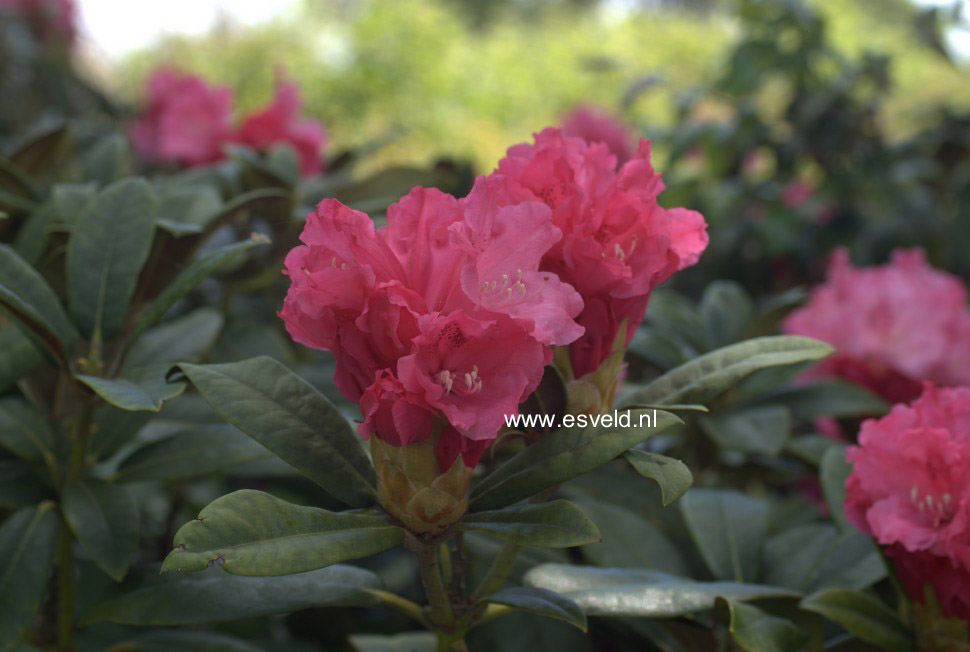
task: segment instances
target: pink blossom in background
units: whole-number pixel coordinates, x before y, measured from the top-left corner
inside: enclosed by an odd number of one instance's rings
[[[786,319],[782,326],[786,333],[817,338],[836,346],[837,353],[810,370],[809,375],[844,378],[867,387],[892,402],[908,401],[918,395],[923,379],[946,385],[970,384],[970,313],[965,286],[959,278],[933,269],[926,262],[922,250],[895,250],[890,264],[864,268],[852,267],[845,249],[836,251],[830,264],[827,282],[813,290],[809,302]]]
[[[36,26],[41,38],[62,42],[69,46],[73,43],[77,35],[77,10],[74,0],[0,0],[0,10],[13,10],[21,13]]]
[[[789,207],[796,207],[808,200],[813,196],[815,189],[813,185],[805,181],[795,180],[784,187],[781,198],[782,203]]]
[[[499,163],[495,174],[506,184],[505,201],[541,201],[551,209],[552,222],[564,235],[544,256],[540,268],[553,273],[578,290],[586,306],[577,321],[587,330],[570,348],[573,370],[577,378],[596,369],[611,349],[621,323],[627,320],[626,344],[642,320],[650,291],[677,271],[695,263],[707,245],[706,223],[699,213],[685,209],[663,209],[656,200],[665,185],[650,163],[650,144],[642,139],[635,155],[617,170],[615,158],[605,145],[567,136],[560,130],[549,128],[535,135],[534,143],[513,146]]]
[[[389,209],[387,226],[376,230],[370,218],[333,200],[324,200],[308,218],[299,246],[287,256],[284,270],[292,281],[280,314],[292,338],[308,346],[332,351],[338,363],[334,381],[346,398],[360,403],[366,421],[358,429],[363,436],[375,435],[397,447],[441,432],[436,448],[441,469],[446,470],[458,455],[471,467],[504,423],[504,415],[517,413],[518,405],[536,388],[552,355],[547,345],[566,345],[583,332],[574,321],[583,304],[575,290],[538,266],[546,251],[561,239],[561,231],[551,224],[550,208],[536,201],[499,204],[496,193],[504,187],[500,180],[480,178],[469,196],[460,201],[435,189],[416,188]]]
[[[244,116],[235,136],[237,141],[254,148],[261,149],[279,143],[290,143],[299,155],[301,174],[309,175],[322,171],[321,153],[326,144],[326,133],[322,125],[314,121],[300,117],[301,101],[297,87],[291,82],[284,81],[278,85],[274,99],[267,107]]]
[[[970,387],[941,388],[926,382],[922,395],[910,405],[898,404],[884,418],[865,420],[859,434],[858,445],[848,448],[847,458],[854,468],[846,483],[845,515],[855,527],[874,537],[880,545],[889,546],[903,576],[907,569],[915,571],[906,582],[910,588],[915,581],[920,590],[911,590],[912,598],[922,602],[922,581],[933,583],[943,601],[962,605],[963,612],[970,603],[970,585],[957,592],[946,578],[970,573]],[[924,572],[918,569],[934,563],[940,572]],[[954,572],[941,572],[940,563],[952,567]]]
[[[154,162],[172,162],[191,166],[213,162],[222,158],[222,145],[229,141],[232,131],[231,121],[233,96],[230,88],[209,86],[202,78],[185,74],[169,68],[160,68],[148,78],[146,106],[142,114],[131,126],[129,134],[135,149],[143,159]]]
[[[563,121],[562,131],[565,136],[582,138],[588,143],[603,143],[617,159],[617,163],[621,165],[630,159],[633,154],[632,144],[634,140],[633,132],[627,125],[613,117],[608,113],[590,105],[579,105],[572,110]]]

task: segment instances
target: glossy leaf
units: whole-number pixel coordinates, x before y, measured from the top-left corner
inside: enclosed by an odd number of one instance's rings
[[[55,441],[54,432],[42,413],[24,400],[13,396],[0,398],[0,447],[8,450],[22,459],[54,465],[56,457],[54,450]]]
[[[30,625],[45,593],[51,571],[58,521],[53,503],[45,502],[36,507],[21,510],[8,517],[0,527],[0,650],[12,649],[21,638],[25,629]]]
[[[804,591],[813,591],[824,587],[866,588],[885,576],[885,567],[877,549],[869,538],[854,530],[842,532],[828,523],[811,523],[792,528],[773,536],[766,541],[764,558],[765,568],[764,581],[774,585],[785,586]]]
[[[97,459],[102,459],[112,456],[126,443],[133,439],[136,435],[151,419],[154,413],[149,411],[137,411],[123,410],[107,403],[95,410],[94,427],[94,433],[89,446],[89,452]]]
[[[119,482],[162,481],[185,480],[209,476],[242,463],[271,457],[271,453],[235,428],[224,424],[195,426],[140,448],[122,462],[114,477]]]
[[[888,411],[888,405],[881,397],[858,385],[840,380],[824,380],[806,384],[790,385],[765,395],[758,401],[787,407],[795,419],[812,419],[819,416],[825,416],[835,418],[882,415]]]
[[[66,487],[62,500],[63,514],[85,551],[96,565],[116,581],[122,581],[136,553],[139,531],[139,510],[137,505],[124,487],[92,478]]]
[[[16,324],[10,324],[0,330],[0,395],[6,391],[41,362],[44,358],[31,341]]]
[[[158,412],[164,402],[181,394],[186,388],[185,382],[176,381],[170,382],[166,380],[166,374],[172,364],[163,362],[151,364],[133,369],[116,378],[105,378],[81,374],[76,374],[75,378],[86,385],[108,403],[125,410]]]
[[[699,312],[704,328],[708,350],[729,345],[743,339],[754,316],[754,304],[748,293],[738,284],[732,281],[716,280],[707,285],[699,305]]]
[[[490,603],[501,605],[566,622],[585,632],[587,628],[586,616],[576,603],[564,596],[549,590],[533,587],[507,587],[488,597]]]
[[[912,636],[897,614],[878,599],[866,593],[845,589],[829,588],[805,597],[800,603],[801,608],[821,615],[837,623],[856,636],[861,640],[891,652],[908,652],[915,648]]]
[[[666,373],[626,398],[623,405],[662,405],[682,403],[705,403],[723,392],[751,373],[760,369],[821,359],[833,351],[832,347],[820,341],[798,336],[773,336],[755,338],[717,350],[694,359]]]
[[[175,537],[175,547],[164,562],[163,571],[194,571],[217,565],[233,575],[273,576],[299,573],[378,553],[403,542],[404,531],[390,524],[382,514],[349,512],[337,513],[313,507],[297,506],[259,491],[240,490],[219,498],[203,509],[198,518],[180,528]]]
[[[808,638],[808,634],[789,620],[770,615],[757,607],[734,600],[719,598],[717,602],[727,608],[729,615],[729,631],[736,644],[742,649],[748,652],[789,652],[802,649]]]
[[[823,495],[832,519],[844,532],[852,529],[845,515],[844,504],[846,492],[845,482],[851,472],[851,466],[845,458],[846,450],[844,446],[836,445],[826,450],[821,459],[819,471],[819,477]]]
[[[105,340],[113,338],[121,329],[141,269],[147,259],[152,242],[154,230],[155,202],[151,187],[143,178],[126,178],[101,191],[77,218],[68,244],[66,262],[67,291],[71,314],[82,333],[89,338],[98,331]]]
[[[525,585],[547,589],[564,595],[578,604],[588,616],[670,618],[712,608],[717,597],[743,601],[767,598],[788,598],[799,597],[799,593],[786,588],[731,582],[700,582],[673,576],[658,571],[623,568],[597,568],[558,564],[544,564],[529,571],[524,578]]]
[[[52,496],[52,491],[49,485],[41,481],[31,464],[22,460],[10,459],[2,459],[0,463],[0,509],[15,510],[35,505],[43,500]]]
[[[184,364],[180,367],[203,397],[223,419],[247,434],[332,494],[349,505],[363,507],[373,505],[374,499],[375,473],[349,423],[325,397],[305,381],[291,372],[276,360],[266,357],[258,357],[236,363],[211,365]]]
[[[734,490],[698,488],[687,493],[678,503],[688,530],[706,565],[715,578],[723,580],[729,579],[738,582],[752,582],[760,576],[761,553],[767,527],[767,505],[763,500],[751,497]]]
[[[681,461],[652,452],[632,449],[623,454],[626,459],[640,475],[655,481],[660,486],[663,505],[667,506],[678,499],[689,489],[693,482],[693,477],[688,467]]]
[[[218,633],[205,631],[171,630],[157,630],[112,644],[104,652],[194,652],[266,652],[265,649],[244,640]]]
[[[597,527],[578,507],[566,500],[556,500],[549,503],[517,505],[494,511],[486,511],[469,514],[458,524],[458,529],[465,531],[478,531],[513,544],[525,546],[563,548],[598,542],[601,538]]]
[[[791,418],[787,408],[771,404],[771,406],[751,407],[724,413],[699,416],[698,421],[706,434],[722,448],[730,450],[774,456],[783,450],[791,434]]]
[[[57,296],[40,274],[8,246],[0,243],[0,305],[6,308],[45,344],[50,350],[63,359],[77,336],[76,330],[64,311]]]
[[[141,336],[128,353],[125,364],[129,368],[155,363],[164,362],[169,363],[193,360],[213,345],[223,326],[224,318],[221,312],[212,308],[203,307],[159,325]]]
[[[175,186],[158,191],[158,209],[156,223],[162,228],[176,236],[192,233],[201,233],[207,224],[220,210],[222,202],[218,192],[214,188],[206,186]]]
[[[656,422],[646,427],[632,426],[628,428],[565,428],[544,437],[512,458],[483,480],[472,492],[472,505],[478,509],[489,509],[501,507],[534,495],[547,488],[583,474],[621,455],[627,450],[649,437],[681,421],[677,416],[667,412],[649,410],[650,416],[656,415]],[[639,423],[639,412],[632,411],[632,423]]]
[[[184,574],[166,574],[148,573],[124,583],[118,592],[92,607],[82,618],[82,624],[106,621],[125,624],[163,626],[228,621],[284,613],[314,607],[339,606],[376,606],[381,600],[366,590],[381,588],[380,580],[371,571],[344,565],[338,565],[323,569],[280,577],[244,577],[231,575],[216,567],[200,573]]]

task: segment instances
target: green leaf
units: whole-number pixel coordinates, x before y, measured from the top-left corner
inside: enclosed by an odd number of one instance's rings
[[[247,436],[230,426],[222,424],[197,426],[140,448],[122,462],[114,477],[116,481],[125,482],[186,480],[209,476],[242,463],[271,457],[271,453]]]
[[[196,187],[183,187],[175,186],[158,191],[158,208],[156,224],[177,237],[185,234],[202,232],[207,224],[220,210],[222,203],[220,195],[214,188],[206,186]]]
[[[157,323],[174,304],[200,283],[203,279],[243,258],[254,247],[269,244],[266,238],[255,236],[249,240],[221,247],[196,260],[183,270],[158,296],[141,315],[126,346],[131,347],[143,333]]]
[[[171,363],[152,363],[151,364],[125,371],[123,375],[116,378],[105,378],[82,374],[76,374],[75,378],[86,385],[108,403],[125,410],[158,412],[165,401],[182,394],[186,386],[185,382],[168,382],[165,375],[171,367]]]
[[[34,505],[51,496],[52,491],[49,485],[41,481],[32,465],[24,461],[15,459],[1,459],[0,464],[0,508],[8,510],[15,510]]]
[[[113,455],[126,443],[135,437],[138,432],[151,420],[153,413],[146,411],[131,411],[121,409],[109,404],[104,404],[95,411],[94,428],[94,433],[89,446],[89,453],[97,459],[104,459]]]
[[[0,244],[0,305],[6,308],[32,332],[61,360],[66,360],[66,355],[77,336],[77,332],[65,313],[56,295],[40,274],[6,245]]]
[[[524,583],[529,586],[543,588],[562,594],[577,603],[587,616],[668,618],[711,609],[717,597],[743,601],[770,598],[787,598],[800,597],[799,593],[786,588],[730,582],[699,582],[651,570],[623,568],[598,568],[558,564],[544,564],[530,570],[524,577]]]
[[[216,564],[232,574],[262,576],[287,575],[325,567],[344,561],[372,555],[402,543],[405,531],[390,524],[382,514],[345,512],[337,513],[317,508],[293,505],[263,492],[251,490],[240,490],[219,498],[203,509],[198,518],[180,528],[175,537],[175,548],[164,561],[163,572],[201,570]]]
[[[142,178],[126,178],[101,191],[76,220],[68,243],[66,261],[67,292],[71,314],[83,334],[90,338],[97,331],[105,341],[113,338],[121,330],[140,271],[147,259],[153,239],[155,206],[151,186]]]
[[[626,398],[623,405],[649,404],[660,405],[680,403],[706,403],[734,385],[740,380],[753,372],[763,368],[817,360],[832,353],[832,347],[820,341],[798,336],[773,336],[752,339],[720,349],[694,359],[668,372]]]
[[[263,356],[236,363],[209,365],[184,364],[180,367],[203,397],[223,419],[247,434],[336,497],[351,506],[366,507],[374,503],[375,471],[348,422],[328,400],[305,381],[273,359]]]
[[[51,225],[57,217],[57,213],[52,202],[48,202],[41,205],[28,216],[17,232],[13,247],[16,252],[28,263],[35,266],[39,263],[49,248]]]
[[[47,174],[59,164],[69,152],[70,146],[70,133],[66,124],[60,123],[28,136],[10,155],[10,160],[20,169],[32,177],[39,178]]]
[[[655,481],[660,486],[663,506],[668,506],[687,492],[693,482],[693,477],[688,467],[681,461],[652,452],[632,449],[623,454],[626,459],[636,471],[641,476]]]
[[[122,134],[118,132],[113,132],[101,138],[84,156],[83,163],[83,179],[90,182],[94,182],[101,186],[105,186],[114,182],[124,175],[129,166],[129,158],[128,139]]]
[[[29,461],[46,463],[52,469],[56,463],[54,448],[55,437],[51,427],[42,413],[24,400],[13,396],[0,398],[0,447],[5,448],[19,457]]]
[[[566,622],[585,632],[587,628],[586,616],[577,604],[568,598],[552,591],[533,587],[507,587],[488,597],[490,603],[501,605]]]
[[[679,504],[687,528],[705,563],[715,578],[746,582],[754,581],[760,574],[759,570],[763,544],[767,528],[767,505],[763,500],[751,497],[734,490],[697,488],[684,495]]]
[[[549,365],[545,369],[539,385],[536,389],[520,406],[519,411],[524,416],[534,415],[541,416],[554,415],[554,423],[558,424],[565,413],[568,399],[565,382],[559,370],[553,365]],[[534,429],[541,434],[547,434],[552,432],[555,428],[545,428],[538,424]]]
[[[4,393],[25,375],[42,362],[43,357],[31,341],[20,329],[17,325],[12,324],[0,329],[0,394]]]
[[[224,321],[222,313],[214,308],[202,307],[178,318],[167,321],[144,334],[130,349],[125,362],[127,367],[136,367],[152,363],[165,362],[169,363],[192,360],[211,347],[221,331]]]
[[[805,592],[833,586],[860,589],[870,586],[885,575],[885,568],[878,551],[870,538],[856,531],[840,532],[831,524],[811,523],[792,528],[769,538],[765,545],[765,581],[772,585],[786,586]]]
[[[807,420],[820,416],[838,418],[864,416],[878,416],[886,413],[889,406],[882,398],[866,389],[852,383],[839,380],[826,380],[812,383],[786,386],[776,391],[763,395],[757,402],[788,406],[794,419]]]
[[[416,631],[418,632],[406,632],[394,635],[386,635],[364,634],[348,636],[354,650],[360,652],[434,652],[438,649],[437,644],[437,637],[431,632]]]
[[[908,652],[914,649],[915,645],[911,634],[895,612],[876,598],[866,593],[846,589],[830,588],[815,593],[804,598],[800,603],[801,608],[821,615],[837,623],[856,636],[861,640],[891,652]]]
[[[827,449],[833,446],[840,446],[837,441],[827,436],[816,434],[807,434],[803,435],[799,435],[790,439],[785,449],[804,461],[814,466],[820,465],[822,457]]]
[[[625,507],[587,497],[574,500],[593,521],[604,539],[600,542],[585,546],[581,550],[583,558],[598,566],[613,567],[650,568],[677,575],[689,575],[689,569],[679,550],[666,534],[641,515]]]
[[[252,644],[243,640],[214,632],[202,631],[159,630],[118,642],[105,649],[105,652],[171,652],[175,649],[179,652],[265,652],[264,648]]]
[[[22,637],[25,629],[30,625],[46,591],[51,569],[58,522],[53,503],[45,502],[38,506],[21,510],[8,517],[0,527],[0,650],[12,649]]]
[[[734,600],[719,598],[716,603],[725,606],[729,613],[729,630],[735,642],[742,649],[749,652],[788,652],[802,649],[808,639],[807,633],[787,619],[769,615],[757,607]]]
[[[853,530],[845,515],[844,505],[846,492],[845,483],[853,468],[846,459],[846,448],[841,445],[835,445],[825,450],[820,463],[819,478],[823,495],[832,519],[844,531]]]
[[[565,500],[556,500],[548,503],[510,506],[500,510],[479,512],[466,515],[458,525],[458,530],[483,532],[501,540],[523,546],[562,548],[583,545],[600,541],[600,534],[594,523],[575,505]]]
[[[754,304],[749,294],[738,284],[732,281],[716,280],[707,285],[699,305],[699,310],[709,350],[728,345],[743,339],[754,316]]]
[[[653,410],[649,412],[652,424],[644,427],[634,426],[626,428],[564,428],[546,436],[516,455],[485,478],[472,491],[472,504],[477,509],[495,509],[537,494],[542,490],[583,474],[615,458],[647,438],[681,421],[671,413]],[[639,411],[632,411],[632,422],[639,424]]]
[[[772,456],[778,455],[784,448],[791,435],[791,417],[786,407],[775,405],[759,407],[749,407],[724,413],[700,416],[697,420],[705,433],[723,449]]]
[[[90,183],[60,183],[55,185],[52,190],[52,196],[53,204],[57,217],[64,226],[71,230],[76,222],[79,215],[85,211],[97,195],[98,184]]]
[[[372,572],[350,566],[338,565],[314,571],[279,577],[244,577],[227,574],[217,567],[204,572],[193,574],[146,574],[124,583],[116,594],[97,604],[82,616],[82,624],[107,621],[126,624],[161,626],[229,621],[290,612],[313,607],[340,606],[377,606],[381,600],[365,589],[381,589],[380,580]]]
[[[91,478],[79,483],[67,486],[63,496],[62,505],[65,518],[84,549],[94,563],[117,582],[122,580],[135,556],[139,533],[139,508],[124,487]]]

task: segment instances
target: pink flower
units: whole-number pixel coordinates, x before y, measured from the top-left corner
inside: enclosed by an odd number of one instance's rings
[[[145,111],[131,126],[130,137],[138,153],[147,160],[158,162],[173,162],[192,166],[216,161],[222,158],[222,145],[228,141],[231,133],[232,94],[229,88],[208,86],[201,78],[183,74],[163,67],[152,74],[147,83],[147,105]]]
[[[788,207],[796,207],[810,199],[814,193],[814,187],[809,182],[797,180],[786,185],[782,193],[781,202]]]
[[[897,544],[885,548],[886,555],[893,560],[897,574],[907,593],[914,602],[923,603],[925,599],[924,586],[928,585],[932,587],[944,615],[948,618],[957,618],[970,621],[970,573],[964,568],[955,564],[948,558],[925,552],[911,552]]]
[[[337,363],[335,382],[345,396],[360,403],[366,420],[358,430],[364,437],[373,434],[397,447],[440,433],[436,451],[443,471],[460,453],[467,464],[473,464],[504,422],[504,415],[516,413],[518,405],[535,389],[552,354],[546,345],[567,344],[583,332],[573,320],[583,306],[577,292],[552,274],[536,270],[544,253],[561,238],[561,232],[550,223],[549,209],[538,201],[499,205],[496,193],[503,188],[500,180],[480,178],[469,196],[460,202],[438,190],[417,188],[388,210],[388,226],[376,230],[370,218],[333,200],[324,200],[308,218],[299,246],[286,257],[285,272],[292,281],[280,314],[295,341],[333,352]]]
[[[921,250],[895,250],[890,264],[868,268],[853,268],[845,250],[836,250],[830,265],[827,282],[814,290],[807,305],[791,314],[782,325],[785,332],[824,340],[837,348],[837,353],[812,369],[809,375],[842,377],[866,386],[891,401],[907,401],[919,394],[921,381],[927,380],[946,385],[970,384],[970,310],[966,308],[967,291],[959,278],[935,270],[927,265]]]
[[[900,547],[912,553],[927,553],[946,558],[966,571],[970,571],[970,387],[940,388],[926,382],[922,395],[910,405],[897,404],[886,417],[864,421],[859,436],[859,444],[848,449],[847,458],[854,468],[846,483],[847,492],[845,506],[847,518],[858,529],[873,536],[880,545]]]
[[[534,143],[512,146],[495,173],[506,186],[504,201],[542,200],[552,211],[552,224],[564,233],[562,239],[545,254],[539,268],[555,274],[578,290],[587,306],[578,321],[587,331],[571,348],[573,372],[578,377],[595,370],[610,351],[621,323],[627,320],[626,345],[642,319],[650,292],[675,272],[696,262],[708,243],[706,224],[701,214],[685,209],[664,209],[656,202],[664,183],[651,167],[649,142],[643,140],[633,158],[616,170],[616,161],[605,145],[564,136],[562,131],[550,128],[536,135]]]
[[[562,131],[565,136],[582,138],[588,143],[603,143],[616,158],[617,163],[621,165],[630,159],[633,153],[631,146],[633,135],[629,127],[605,112],[589,105],[578,105],[564,119]]]
[[[263,109],[245,116],[235,136],[236,141],[255,148],[265,148],[274,144],[287,143],[293,146],[299,156],[301,173],[305,175],[313,174],[321,171],[323,166],[320,155],[326,144],[326,133],[322,125],[314,121],[300,118],[301,99],[296,84],[284,81],[278,85],[275,97],[271,103]]]

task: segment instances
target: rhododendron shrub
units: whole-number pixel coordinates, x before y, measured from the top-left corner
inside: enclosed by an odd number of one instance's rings
[[[869,388],[892,402],[905,402],[917,397],[923,380],[945,385],[970,384],[970,313],[965,285],[958,277],[932,269],[920,249],[894,251],[890,264],[859,269],[850,263],[847,251],[838,249],[832,257],[826,282],[813,290],[809,302],[789,316],[782,325],[785,332],[821,339],[836,347],[837,353],[812,369],[807,375],[844,378]]]
[[[909,405],[899,403],[884,418],[864,421],[857,445],[849,448],[847,456],[853,470],[846,483],[845,512],[850,522],[885,548],[912,600],[923,603],[925,584],[932,587],[946,616],[970,619],[970,513],[970,387],[941,388],[927,382],[920,397]]]
[[[360,434],[398,449],[432,438],[439,474],[473,468],[486,445],[496,437],[505,420],[536,387],[552,357],[551,345],[567,345],[583,332],[574,320],[583,306],[578,293],[552,273],[538,270],[543,256],[562,236],[550,219],[550,209],[538,201],[507,202],[501,177],[479,178],[469,196],[460,201],[438,190],[417,188],[388,210],[388,225],[377,230],[368,216],[332,200],[324,200],[308,218],[299,246],[286,257],[285,272],[292,282],[280,313],[291,336],[301,344],[334,352],[337,365],[335,382],[345,397],[360,404],[365,420],[359,427]],[[389,467],[381,486],[404,483],[407,475]],[[398,505],[386,496],[385,506]],[[392,484],[391,473],[402,477]]]
[[[584,308],[577,321],[585,328],[584,334],[569,347],[570,375],[580,378],[596,371],[612,352],[617,351],[619,359],[643,318],[651,291],[674,273],[697,262],[708,243],[705,220],[699,213],[683,208],[664,209],[657,200],[665,185],[650,163],[650,143],[642,139],[634,156],[618,168],[616,156],[604,144],[567,136],[563,130],[549,128],[535,135],[533,143],[513,146],[499,163],[495,174],[505,182],[508,199],[520,201],[541,201],[550,208],[552,222],[564,235],[542,258],[541,267],[574,286],[583,298]],[[600,389],[608,395],[616,379],[616,368]]]
[[[230,88],[209,86],[203,79],[168,68],[159,68],[146,81],[146,98],[143,112],[130,127],[129,134],[136,151],[142,159],[152,163],[173,163],[192,167],[224,159],[224,145],[238,143],[257,149],[263,149],[278,144],[290,144],[297,153],[301,174],[310,175],[323,171],[323,166],[320,156],[326,144],[326,132],[321,124],[300,116],[301,100],[297,87],[291,81],[281,81],[271,102],[265,107],[242,116],[238,127],[233,126],[233,96]]]

